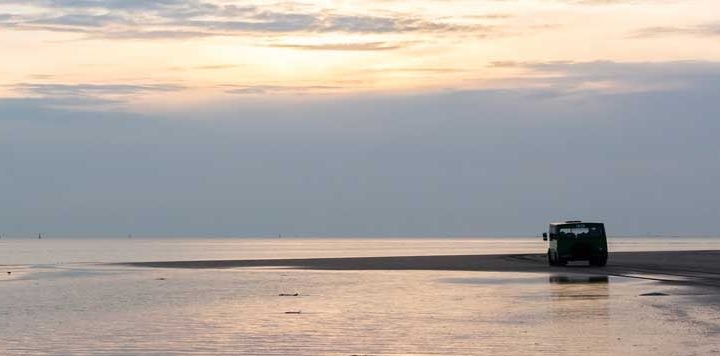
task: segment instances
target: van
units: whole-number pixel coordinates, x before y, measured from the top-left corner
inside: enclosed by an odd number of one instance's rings
[[[564,221],[566,222],[551,223],[547,233],[543,233],[543,241],[549,241],[549,246],[547,254],[548,262],[549,266],[564,266],[570,261],[588,261],[591,266],[605,266],[608,258],[607,240],[604,225],[603,223],[599,223],[576,221]]]

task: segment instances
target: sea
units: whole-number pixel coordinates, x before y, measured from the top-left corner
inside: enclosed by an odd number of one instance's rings
[[[599,277],[581,272],[554,272],[532,273],[458,271],[339,271],[277,268],[180,269],[133,267],[112,263],[121,262],[289,258],[544,253],[547,247],[541,238],[310,238],[288,237],[256,238],[57,238],[48,236],[0,238],[0,355],[561,355],[702,355],[720,353],[720,291],[710,288],[695,288],[621,276]],[[680,237],[626,237],[609,239],[610,251],[720,250],[720,238]]]

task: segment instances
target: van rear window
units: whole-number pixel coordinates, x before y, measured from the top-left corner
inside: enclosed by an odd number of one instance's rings
[[[564,225],[558,227],[558,237],[581,238],[598,237],[602,237],[603,233],[601,225],[593,224],[576,224],[572,225]]]

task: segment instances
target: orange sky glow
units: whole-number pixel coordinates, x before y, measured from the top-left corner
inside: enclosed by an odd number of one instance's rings
[[[720,32],[716,16],[720,7],[715,0],[663,1],[526,0],[504,1],[359,1],[269,2],[204,0],[175,0],[163,2],[111,1],[57,1],[6,1],[0,4],[0,46],[3,50],[0,71],[0,94],[4,97],[42,97],[63,95],[63,90],[81,85],[94,95],[150,107],[159,102],[192,103],[239,96],[316,95],[453,90],[544,85],[533,79],[563,75],[541,71],[533,63],[612,61],[619,62],[720,61],[720,47],[714,45]],[[617,80],[601,81],[580,82],[578,89],[610,90],[633,90]],[[122,90],[125,85],[141,90]]]

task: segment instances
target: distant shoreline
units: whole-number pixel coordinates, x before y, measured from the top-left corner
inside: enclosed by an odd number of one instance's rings
[[[134,262],[114,264],[137,267],[201,269],[216,269],[262,267],[280,267],[323,270],[430,270],[463,271],[528,272],[553,273],[581,273],[651,279],[670,283],[700,285],[720,287],[720,251],[714,250],[694,251],[622,252],[611,253],[606,267],[602,268],[587,267],[583,262],[574,263],[566,267],[548,267],[545,254],[452,255],[428,256],[364,257],[281,259],[228,260]]]
[[[252,236],[198,235],[137,235],[133,234],[127,235],[76,235],[59,233],[61,234],[43,234],[41,239],[58,240],[192,240],[196,239],[219,240],[276,240],[280,239],[291,240],[331,240],[336,239],[359,240],[469,240],[478,239],[482,240],[507,239],[523,239],[541,241],[541,235],[526,235],[516,234],[508,235],[469,235],[407,236],[403,235],[393,236],[340,236],[308,235]],[[686,239],[719,239],[720,235],[692,234],[654,234],[628,235],[614,234],[607,237],[610,241],[618,239],[675,239],[679,238]],[[19,233],[17,234],[4,234],[0,237],[0,241],[5,240],[15,241],[20,240],[37,240],[37,234]]]

